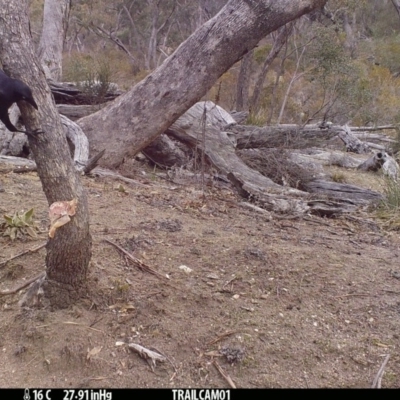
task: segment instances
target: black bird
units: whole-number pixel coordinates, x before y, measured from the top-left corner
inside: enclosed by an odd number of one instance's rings
[[[34,133],[40,133],[41,131],[30,132],[18,130],[11,122],[9,118],[8,110],[13,103],[23,100],[27,102],[31,105],[38,111],[38,107],[33,97],[31,89],[23,82],[17,79],[13,79],[8,76],[0,69],[0,119],[10,132],[20,132],[32,135]]]

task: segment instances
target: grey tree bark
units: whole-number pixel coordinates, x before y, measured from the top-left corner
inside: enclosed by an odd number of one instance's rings
[[[250,75],[253,56],[253,51],[249,51],[243,58],[241,62],[241,65],[239,73],[237,85],[236,100],[236,111],[248,111],[249,105],[249,93]]]
[[[289,22],[325,4],[327,0],[230,0],[217,15],[208,21],[185,41],[178,48],[161,66],[130,90],[100,111],[77,122],[88,136],[92,153],[96,153],[106,147],[110,148],[101,161],[101,165],[109,167],[118,167],[126,157],[131,157],[149,144],[207,92],[219,77],[245,54],[256,46],[260,39]]]
[[[38,112],[24,102],[18,104],[26,127],[31,131],[40,128],[43,132],[35,137],[29,136],[29,142],[48,203],[76,199],[78,203],[76,213],[70,222],[58,229],[54,238],[49,240],[46,246],[47,250],[46,261],[47,275],[44,287],[45,297],[49,299],[51,305],[57,308],[67,307],[85,294],[86,273],[91,256],[91,238],[89,230],[89,217],[87,199],[78,174],[75,170],[59,116],[43,71],[35,54],[29,30],[28,9],[28,0],[0,0],[0,59],[4,69],[11,77],[21,79],[30,86],[39,108]]]
[[[62,55],[66,31],[68,24],[68,18],[71,0],[45,0],[44,5],[43,28],[38,49],[38,56],[45,72],[47,78],[57,81],[61,81],[62,75]]]

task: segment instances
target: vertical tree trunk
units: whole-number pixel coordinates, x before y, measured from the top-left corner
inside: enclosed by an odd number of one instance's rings
[[[261,95],[265,79],[270,66],[277,56],[286,42],[293,29],[294,23],[290,23],[279,29],[278,34],[274,41],[273,46],[271,50],[266,58],[264,62],[263,67],[257,78],[252,97],[251,96],[250,107],[252,111],[256,111],[259,105]]]
[[[40,129],[44,132],[34,137],[29,136],[29,143],[34,157],[45,194],[49,204],[58,201],[77,199],[78,203],[76,215],[72,217],[71,221],[57,230],[54,238],[48,241],[46,258],[47,276],[44,288],[46,297],[55,308],[67,307],[80,297],[85,294],[86,274],[91,255],[91,239],[89,229],[89,220],[87,199],[78,174],[75,170],[61,123],[52,95],[39,62],[34,53],[34,47],[29,33],[28,0],[0,0],[0,59],[7,74],[23,81],[31,87],[39,110],[35,110],[23,101],[18,104],[26,126],[30,130]],[[29,204],[29,197],[25,200]]]
[[[38,56],[45,72],[47,78],[57,81],[61,81],[62,77],[62,55],[65,36],[68,24],[68,19],[71,0],[45,0],[44,6],[43,27],[38,49]]]
[[[245,110],[248,111],[249,103],[249,91],[250,79],[251,67],[253,56],[253,50],[247,53],[243,58],[241,62],[240,72],[239,73],[237,85],[236,104],[236,110],[241,111]]]
[[[109,167],[116,167],[122,163],[124,158],[135,154],[149,144],[207,92],[217,79],[245,54],[256,46],[259,41],[268,34],[289,22],[325,4],[327,0],[230,0],[220,12],[196,31],[158,68],[126,93],[98,112],[77,121],[89,138],[91,150],[96,153],[102,150],[108,142],[109,148],[101,163]]]

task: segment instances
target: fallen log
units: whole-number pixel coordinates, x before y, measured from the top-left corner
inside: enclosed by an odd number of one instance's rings
[[[353,205],[364,205],[375,202],[378,202],[383,199],[383,195],[377,192],[352,185],[333,182],[318,179],[312,181],[306,182],[304,186],[307,191],[311,193],[317,193],[326,196],[331,199],[350,200]]]
[[[181,141],[196,149],[202,149],[209,162],[223,175],[227,176],[230,181],[237,187],[244,197],[252,197],[261,202],[266,209],[281,212],[306,212],[309,208],[303,198],[307,197],[307,193],[293,188],[280,186],[267,177],[247,166],[236,154],[234,145],[226,133],[220,130],[225,126],[236,122],[225,110],[211,102],[198,102],[178,119],[166,132]]]
[[[346,125],[344,125],[341,131],[338,135],[340,139],[344,142],[346,146],[346,150],[349,152],[353,152],[359,154],[367,153],[371,152],[371,147],[367,144],[361,141],[356,137],[352,134],[350,127]]]
[[[292,186],[307,192],[320,195],[330,200],[334,200],[336,204],[343,202],[347,203],[350,202],[353,206],[358,205],[363,205],[383,199],[380,193],[353,185],[336,183],[329,180],[329,176],[323,173],[322,167],[311,163],[298,162],[291,152],[278,149],[247,149],[238,151],[238,153],[250,167],[271,178],[274,182]],[[328,210],[326,203],[323,209]],[[334,211],[337,212],[337,204]]]
[[[237,148],[240,149],[266,147],[304,148],[326,145],[327,140],[331,139],[338,134],[338,130],[334,129],[322,129],[315,125],[311,125],[303,128],[297,125],[285,125],[260,127],[243,125],[235,125],[226,127],[225,128],[226,131],[236,134]]]
[[[48,81],[49,85],[55,100],[56,104],[99,104],[114,100],[117,97],[123,93],[115,84],[111,83],[108,84],[95,81],[91,82],[80,82],[76,83],[72,82],[60,82]]]
[[[366,148],[375,148],[379,150],[383,150],[388,146],[396,142],[396,140],[383,134],[374,132],[385,129],[393,130],[394,126],[391,125],[371,128],[372,127],[345,127],[334,125],[324,128],[317,124],[311,124],[303,126],[291,124],[259,127],[255,126],[233,124],[225,127],[225,130],[235,134],[237,141],[237,149],[265,147],[282,147],[299,149],[313,147],[325,147],[328,141],[338,136],[347,143],[349,141],[344,130],[348,129],[354,142],[354,147],[363,146],[360,139],[367,142]]]

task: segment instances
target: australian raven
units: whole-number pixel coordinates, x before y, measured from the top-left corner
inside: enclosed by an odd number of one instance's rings
[[[23,131],[17,129],[11,122],[9,118],[8,110],[13,103],[23,100],[27,102],[32,105],[37,111],[38,107],[33,97],[31,89],[23,82],[17,79],[13,79],[8,76],[0,69],[0,119],[10,132],[22,132],[28,134],[32,134],[31,132]],[[40,131],[36,131],[32,133],[40,133]]]

